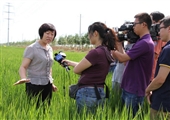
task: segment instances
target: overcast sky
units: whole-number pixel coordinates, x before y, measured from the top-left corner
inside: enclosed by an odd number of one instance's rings
[[[41,24],[48,22],[54,24],[56,28],[57,32],[57,39],[59,36],[72,35],[79,34],[80,30],[80,13],[81,15],[81,34],[86,34],[88,26],[94,22],[98,21],[103,22],[109,27],[119,27],[126,21],[134,21],[134,15],[140,12],[145,12],[149,13],[155,11],[159,11],[165,14],[165,16],[170,15],[169,9],[169,5],[170,1],[168,0],[0,0],[0,43],[6,43],[8,39],[7,40],[8,32],[8,5],[10,5],[9,10],[10,11],[9,18],[11,19],[9,22],[9,42],[13,42],[25,40],[31,40],[39,38],[38,31]]]

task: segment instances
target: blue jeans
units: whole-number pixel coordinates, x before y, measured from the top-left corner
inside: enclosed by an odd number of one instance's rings
[[[126,106],[127,109],[128,107],[129,113],[131,108],[132,108],[133,114],[133,118],[135,116],[140,106],[142,107],[144,99],[144,96],[138,96],[134,94],[128,92],[124,90],[122,90],[122,96],[121,96],[123,104],[127,105]]]
[[[95,113],[98,106],[99,106],[103,107],[104,103],[105,94],[104,92],[104,88],[99,88],[98,86],[98,90],[100,94],[101,98],[100,101],[99,99],[98,101],[96,96],[94,87],[83,87],[85,88],[81,88],[77,91],[76,98],[76,102],[78,110],[78,114],[79,113],[84,109],[82,108],[86,108],[88,114],[88,112],[90,112],[94,114]]]

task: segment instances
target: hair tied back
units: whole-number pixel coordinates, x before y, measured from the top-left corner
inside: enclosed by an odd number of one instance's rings
[[[111,30],[108,28],[104,31],[107,33]]]

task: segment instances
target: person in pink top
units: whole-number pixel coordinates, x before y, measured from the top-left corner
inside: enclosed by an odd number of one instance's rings
[[[151,80],[153,80],[155,72],[156,66],[157,61],[161,50],[162,48],[166,43],[167,42],[163,42],[163,41],[159,39],[159,40],[154,41],[154,60],[153,67],[152,71]],[[150,14],[152,22],[152,24],[159,24],[161,19],[162,19],[164,18],[164,14],[158,11],[155,11]]]

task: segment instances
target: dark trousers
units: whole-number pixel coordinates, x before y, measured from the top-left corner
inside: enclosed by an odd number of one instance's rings
[[[49,106],[50,104],[50,103],[52,96],[52,84],[50,82],[46,85],[35,85],[30,83],[26,83],[26,92],[30,100],[33,98],[37,99],[37,103],[36,107],[38,108],[40,105],[40,103],[44,104],[45,100],[48,104]]]

